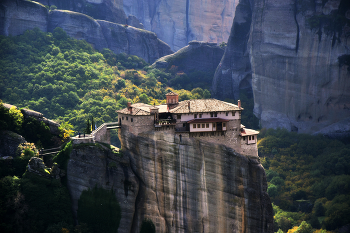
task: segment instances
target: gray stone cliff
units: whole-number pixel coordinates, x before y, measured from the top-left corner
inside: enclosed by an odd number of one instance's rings
[[[178,66],[179,71],[183,71],[186,73],[193,71],[201,71],[205,72],[214,73],[224,53],[224,49],[219,46],[215,43],[194,41],[190,41],[188,45],[174,53],[161,58],[154,62],[152,66],[156,68],[164,68],[169,69],[173,65]]]
[[[131,230],[133,218],[135,210],[135,204],[138,192],[139,182],[131,169],[128,158],[124,156],[116,156],[110,149],[106,148],[101,145],[97,146],[90,146],[82,144],[83,145],[76,145],[71,152],[67,167],[67,184],[71,197],[72,203],[72,207],[75,218],[77,218],[78,201],[83,190],[93,189],[96,186],[109,190],[113,189],[121,208],[121,218],[118,233],[127,233]]]
[[[175,1],[157,0],[123,0],[124,10],[127,15],[133,15],[137,17],[147,30],[155,32],[159,38],[169,44],[172,49],[176,51],[186,46],[190,41],[194,40],[219,43],[226,42],[229,36],[233,18],[235,14],[235,10],[238,0],[223,0],[217,1],[191,0],[179,0]]]
[[[132,55],[136,55],[142,58],[148,63],[152,63],[157,59],[161,57],[173,53],[168,45],[162,41],[158,39],[154,33],[125,25],[118,24],[100,20],[96,20],[89,16],[81,13],[67,10],[54,10],[48,11],[42,4],[20,0],[15,1],[5,0],[0,3],[0,34],[7,36],[11,35],[14,36],[22,34],[27,30],[37,27],[45,32],[52,32],[56,27],[60,27],[66,31],[69,36],[78,39],[83,39],[92,44],[96,49],[109,48],[116,53],[124,52]],[[118,32],[122,32],[119,36]]]
[[[228,98],[237,98],[241,86],[250,83],[254,94],[254,113],[261,121],[262,127],[273,128],[281,127],[294,131],[305,133],[321,132],[325,134],[333,134],[335,129],[343,128],[345,120],[350,117],[350,76],[349,67],[350,51],[348,46],[349,42],[350,22],[350,2],[345,0],[331,0],[327,1],[313,0],[300,1],[296,0],[281,0],[273,1],[251,0],[240,0],[233,23],[227,49],[216,72],[213,83],[213,90],[214,96],[221,99]],[[343,129],[345,134],[350,132]]]
[[[25,143],[27,142],[24,137],[11,131],[0,130],[0,157],[4,157],[9,156],[15,157],[18,155],[17,150],[18,146],[23,143]]]
[[[156,227],[156,232],[242,232],[258,233],[273,232],[273,212],[270,200],[267,194],[267,183],[264,170],[260,162],[237,153],[233,150],[221,145],[201,141],[197,139],[183,138],[180,143],[179,137],[165,132],[147,133],[137,136],[122,130],[118,133],[122,144],[123,157],[119,157],[110,152],[95,146],[78,145],[73,150],[68,161],[67,174],[68,184],[73,202],[73,209],[77,211],[77,204],[82,191],[96,186],[108,189],[113,189],[121,206],[122,218],[118,233],[131,232],[136,233],[140,232],[141,222],[146,218],[151,219]]]

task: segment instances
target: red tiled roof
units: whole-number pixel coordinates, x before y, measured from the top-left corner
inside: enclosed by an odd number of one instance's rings
[[[194,119],[187,122],[188,123],[205,123],[220,122],[226,122],[230,121],[225,119],[219,118],[201,118],[197,119]]]

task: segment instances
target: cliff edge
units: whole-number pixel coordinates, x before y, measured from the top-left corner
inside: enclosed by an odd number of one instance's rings
[[[240,0],[236,10],[227,49],[216,71],[213,83],[213,90],[214,96],[221,99],[228,98],[238,98],[240,86],[244,83],[251,83],[254,96],[254,113],[260,119],[262,127],[271,128],[283,127],[289,130],[304,133],[322,132],[324,134],[332,134],[336,128],[342,128],[350,115],[350,79],[349,64],[350,51],[348,47],[350,26],[350,2],[345,0],[331,0],[327,1],[311,0],[304,1],[292,0],[265,1],[257,0]],[[344,130],[343,134],[350,134],[349,131]]]

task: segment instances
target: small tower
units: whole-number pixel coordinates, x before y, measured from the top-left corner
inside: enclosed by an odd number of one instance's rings
[[[166,102],[168,106],[168,109],[170,109],[176,105],[177,105],[179,101],[178,100],[179,95],[178,94],[173,92],[170,92],[166,94]]]

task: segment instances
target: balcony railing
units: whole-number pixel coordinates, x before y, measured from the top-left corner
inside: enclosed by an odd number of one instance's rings
[[[160,125],[158,126],[167,125],[175,125],[176,123],[176,119],[161,119],[157,121],[155,121],[155,125]]]

